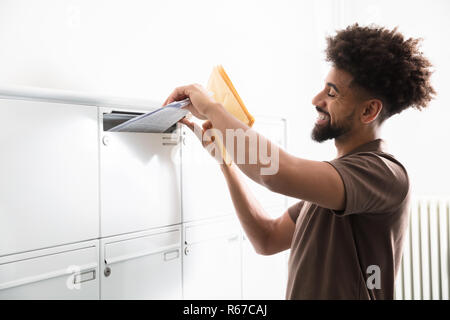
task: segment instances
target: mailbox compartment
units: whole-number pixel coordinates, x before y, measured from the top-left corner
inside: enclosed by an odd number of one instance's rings
[[[46,102],[0,99],[0,111],[3,120],[0,135],[1,156],[0,165],[0,256],[23,252],[98,238],[99,234],[98,211],[99,203],[98,123],[96,107]]]
[[[181,230],[180,226],[165,228],[160,228],[150,231],[134,233],[129,235],[113,237],[101,240],[101,299],[181,299],[182,294],[181,285]]]
[[[216,160],[204,149],[199,140],[190,129],[183,127],[182,134],[182,164],[183,222],[187,222],[229,215],[234,213],[234,209],[230,194],[224,177]]]
[[[209,219],[198,222],[188,223],[184,225],[183,280],[183,294],[185,299],[242,299],[241,286],[242,277],[241,268],[241,234],[240,229],[235,217],[230,216],[213,219]]]
[[[75,244],[39,250],[7,256],[0,257],[0,300],[10,299],[99,299],[98,263],[99,259],[98,250],[98,241],[88,241]]]
[[[175,126],[166,133],[112,132],[105,131],[109,128],[143,112],[139,110],[119,109],[110,109],[101,107],[99,111],[100,129],[99,133],[100,145],[100,162],[101,236],[104,237],[146,230],[152,228],[177,224],[181,222],[180,147],[180,140],[179,129]],[[110,122],[115,118],[115,123]]]

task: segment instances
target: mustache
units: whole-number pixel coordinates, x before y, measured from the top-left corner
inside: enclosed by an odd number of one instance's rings
[[[324,110],[320,107],[319,106],[315,106],[317,111],[320,112],[324,113],[328,115],[330,114]]]

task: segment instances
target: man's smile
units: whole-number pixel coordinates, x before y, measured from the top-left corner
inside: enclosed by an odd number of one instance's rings
[[[318,111],[318,116],[315,123],[317,125],[324,125],[329,122],[330,118],[330,114],[320,108],[316,106],[316,110]]]

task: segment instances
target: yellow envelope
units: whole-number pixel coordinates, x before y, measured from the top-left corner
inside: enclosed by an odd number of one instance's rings
[[[213,70],[210,76],[207,86],[208,91],[212,92],[214,100],[215,100],[223,105],[225,109],[238,119],[250,127],[252,126],[255,120],[253,116],[248,111],[233,85],[230,79],[221,65],[217,65]],[[231,165],[232,160],[222,142],[222,141],[216,139],[215,142],[220,150],[222,150],[222,158],[227,165]]]
[[[221,103],[225,108],[229,112],[234,116],[247,125],[251,127],[254,122],[254,118],[248,111],[229,78],[224,69],[221,65],[217,65],[213,70],[208,81],[207,90],[213,93],[213,97],[216,101]]]

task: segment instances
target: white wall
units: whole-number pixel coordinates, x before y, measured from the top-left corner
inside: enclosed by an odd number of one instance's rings
[[[324,55],[325,37],[339,27],[358,21],[362,23],[374,22],[389,26],[399,25],[401,31],[408,35],[424,37],[424,50],[437,67],[433,80],[439,95],[426,112],[408,111],[386,123],[385,134],[393,153],[407,165],[417,193],[449,193],[448,144],[450,133],[446,124],[450,111],[444,103],[449,97],[445,87],[450,83],[449,46],[445,41],[450,25],[448,21],[450,2],[444,0],[424,1],[342,1],[324,0],[304,1],[172,0],[124,0],[120,1],[94,0],[0,0],[0,84],[13,84],[66,89],[117,96],[164,100],[175,86],[193,82],[205,84],[214,64],[223,64],[252,114],[274,114],[288,118],[288,146],[290,151],[300,156],[322,160],[334,157],[335,153],[332,142],[317,145],[308,138],[316,115],[310,100],[322,86],[328,67],[323,61]]]
[[[229,72],[252,111],[257,112],[264,106],[277,102],[280,92],[287,96],[286,86],[296,74],[288,69],[298,53],[301,38],[298,33],[300,6],[293,1],[276,2],[260,1],[194,1],[160,0],[150,1],[52,0],[32,1],[20,0],[0,1],[0,38],[2,45],[0,56],[0,83],[11,83],[96,92],[125,96],[134,96],[164,99],[176,85],[192,82],[205,83],[214,64],[222,63]]]
[[[450,28],[450,2],[445,0],[422,1],[400,0],[393,1],[383,0],[367,0],[363,1],[351,0],[343,0],[341,8],[341,19],[339,23],[342,27],[355,22],[368,23],[374,23],[392,28],[398,26],[400,30],[406,37],[423,38],[422,51],[433,63],[435,72],[432,77],[432,82],[437,94],[436,99],[422,112],[411,109],[405,111],[387,121],[384,127],[384,136],[388,143],[390,151],[406,165],[412,182],[414,193],[424,195],[450,195],[450,127],[449,123],[450,115],[450,108],[448,104],[450,97],[450,46],[447,33]]]

